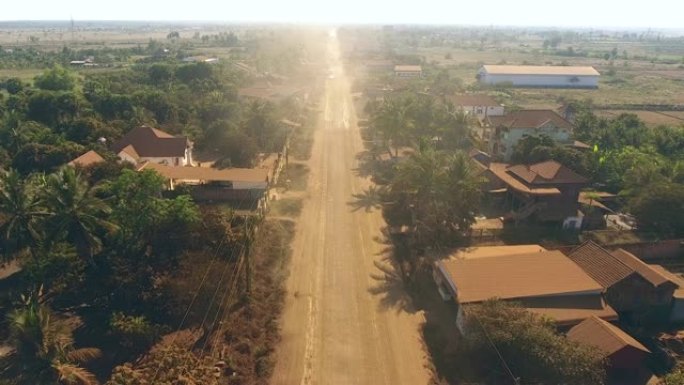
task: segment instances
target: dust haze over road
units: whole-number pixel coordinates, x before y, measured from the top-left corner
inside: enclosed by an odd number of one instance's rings
[[[357,154],[363,151],[350,91],[350,85],[340,62],[337,37],[331,32],[328,59],[332,75],[327,81],[320,126],[316,132],[309,166],[311,170],[306,200],[298,223],[287,287],[288,293],[282,320],[282,340],[277,351],[277,362],[271,383],[279,385],[336,384],[427,384],[429,377],[419,329],[423,317],[408,306],[401,285],[387,285],[386,289],[377,289],[384,284],[371,276],[381,274],[373,262],[385,258],[381,229],[384,225],[380,210],[356,210],[348,204],[371,185],[370,180],[356,175]]]

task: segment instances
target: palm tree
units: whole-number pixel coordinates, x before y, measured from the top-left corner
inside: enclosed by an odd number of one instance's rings
[[[38,220],[46,215],[40,197],[36,192],[34,180],[28,180],[13,170],[0,172],[0,215],[2,215],[2,221],[0,225],[0,241],[3,249],[2,256],[5,260],[15,257],[28,248],[32,253],[42,237]]]
[[[27,384],[45,385],[58,383],[68,385],[95,385],[97,382],[94,375],[78,365],[99,357],[101,353],[98,349],[92,348],[75,349],[71,330],[65,322],[55,318],[50,309],[41,302],[42,287],[36,295],[22,296],[22,307],[13,311],[8,317],[11,339],[13,350],[0,359],[1,375],[12,379],[21,385]]]
[[[46,180],[44,195],[44,200],[48,215],[46,227],[49,231],[48,240],[54,242],[64,238],[74,245],[80,257],[89,257],[92,263],[92,256],[101,249],[102,243],[97,234],[103,230],[110,231],[114,229],[115,225],[103,218],[112,211],[109,205],[103,200],[96,196],[96,189],[89,185],[73,168],[67,167],[54,174],[50,175]]]
[[[388,152],[392,157],[391,147],[394,147],[395,151],[394,157],[398,156],[401,145],[405,144],[407,135],[411,130],[414,124],[411,114],[413,100],[407,97],[403,98],[391,98],[385,99],[373,118],[373,126],[381,136],[388,148]]]

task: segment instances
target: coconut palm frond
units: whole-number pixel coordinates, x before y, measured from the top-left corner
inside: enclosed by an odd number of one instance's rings
[[[99,384],[96,378],[92,373],[85,369],[75,365],[62,363],[56,363],[52,366],[58,374],[60,383],[67,385],[97,385]]]
[[[67,353],[66,356],[67,360],[71,362],[86,363],[98,358],[102,356],[102,350],[95,348],[79,348],[81,349],[76,349]]]

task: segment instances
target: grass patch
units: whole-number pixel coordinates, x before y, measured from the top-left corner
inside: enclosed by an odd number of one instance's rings
[[[285,198],[276,201],[272,201],[270,207],[270,214],[274,216],[283,216],[290,217],[294,218],[298,216],[302,210],[303,204],[302,200],[298,198]]]
[[[300,163],[290,163],[283,171],[279,179],[278,187],[284,187],[292,191],[302,191],[306,190],[308,182],[308,177],[309,169],[307,165]]]

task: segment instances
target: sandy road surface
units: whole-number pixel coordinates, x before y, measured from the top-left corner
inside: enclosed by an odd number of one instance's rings
[[[369,180],[356,176],[357,154],[364,150],[356,123],[348,81],[339,62],[336,37],[331,35],[329,60],[334,77],[327,80],[321,127],[317,130],[309,166],[311,170],[307,197],[298,223],[290,276],[287,283],[288,295],[282,321],[282,339],[277,352],[277,362],[271,383],[281,385],[334,384],[426,384],[429,379],[419,329],[422,316],[405,308],[402,303],[405,299],[399,286],[386,291],[373,290],[383,283],[370,275],[380,273],[373,262],[382,260],[385,247],[379,240],[384,222],[379,211],[354,210],[349,204],[370,185]]]

